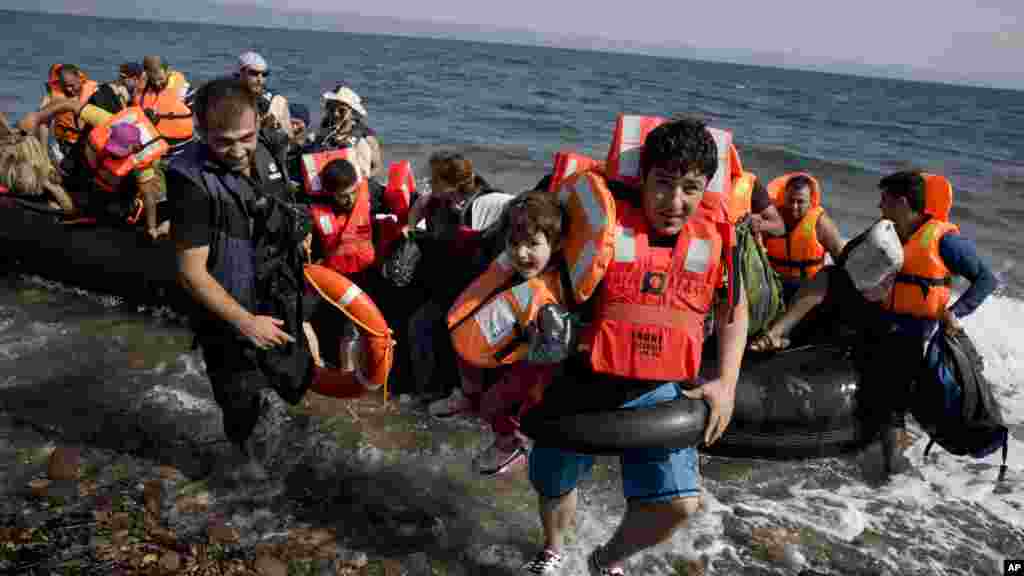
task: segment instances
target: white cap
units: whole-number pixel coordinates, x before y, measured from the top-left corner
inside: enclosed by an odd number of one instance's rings
[[[326,101],[337,101],[345,104],[357,112],[365,118],[367,115],[366,109],[362,105],[360,96],[351,89],[346,86],[340,86],[335,92],[326,92],[322,95],[321,102],[322,106],[326,105]]]
[[[899,272],[903,265],[904,257],[902,245],[892,221],[883,219],[874,224],[849,251],[844,266],[855,286],[860,291],[865,291],[880,285],[883,281]]]
[[[239,56],[239,69],[249,68],[260,71],[265,71],[268,67],[267,62],[257,53],[252,51],[248,51]]]

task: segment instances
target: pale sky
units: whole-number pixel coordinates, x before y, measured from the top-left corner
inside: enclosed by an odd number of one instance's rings
[[[1024,53],[1024,0],[752,0],[720,1],[632,0],[623,3],[606,0],[517,0],[506,2],[471,0],[373,0],[358,4],[341,3],[336,0],[287,0],[288,10],[334,11],[343,10],[365,14],[529,29],[546,32],[574,31],[581,34],[660,43],[674,40],[705,49],[743,49],[759,52],[796,52],[805,57],[853,61],[876,65],[903,65],[969,75],[1017,76]],[[257,0],[261,4],[282,7],[282,3]],[[238,4],[248,2],[237,0],[218,0]]]
[[[608,0],[519,0],[497,2],[485,0],[367,0],[358,4],[335,0],[205,0],[215,4],[258,5],[288,12],[354,12],[365,15],[522,29],[546,33],[565,33],[653,43],[678,42],[703,50],[733,50],[760,53],[787,53],[806,61],[845,61],[878,66],[906,66],[1006,86],[1024,87],[1020,64],[1024,59],[1024,0],[738,0],[732,1],[629,0],[621,3]],[[108,0],[40,0],[48,9],[57,4],[87,12],[106,12]],[[203,0],[179,0],[184,5],[195,4]]]

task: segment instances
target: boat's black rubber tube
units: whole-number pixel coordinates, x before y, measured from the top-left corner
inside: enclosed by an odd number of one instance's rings
[[[865,442],[863,427],[855,415],[858,377],[846,350],[838,346],[814,346],[785,351],[771,356],[750,356],[745,360],[737,386],[734,416],[727,432],[709,451],[716,454],[781,459],[829,456],[855,450]],[[527,413],[522,422],[523,431],[540,445],[553,446],[583,453],[614,454],[626,449],[657,446],[688,447],[701,444],[708,409],[704,402],[681,398],[671,402],[652,407],[550,416],[553,412],[549,407]]]

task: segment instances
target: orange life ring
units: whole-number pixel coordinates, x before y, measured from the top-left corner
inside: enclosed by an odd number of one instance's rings
[[[392,337],[392,333],[379,309],[366,293],[346,277],[324,266],[311,264],[304,266],[304,274],[308,282],[323,298],[356,323],[364,331],[363,363],[365,378],[356,371],[350,372],[321,368],[317,368],[311,387],[313,391],[323,395],[339,398],[358,397],[369,391],[384,387],[385,401],[388,397],[387,381],[392,365],[395,342]]]

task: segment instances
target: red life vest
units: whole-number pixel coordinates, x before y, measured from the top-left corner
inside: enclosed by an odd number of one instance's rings
[[[568,150],[557,151],[554,157],[554,170],[548,188],[548,192],[555,192],[563,182],[567,180],[577,173],[581,173],[591,169],[595,169],[599,172],[604,173],[604,164],[588,156]]]
[[[724,208],[715,213],[702,209],[692,216],[678,237],[674,248],[651,247],[648,242],[650,231],[642,211],[624,202],[617,202],[618,228],[616,234],[615,255],[605,274],[599,290],[594,322],[588,335],[591,365],[594,372],[636,379],[662,381],[692,381],[698,374],[704,337],[704,323],[713,301],[715,289],[721,282],[723,247],[729,246],[723,237]]]
[[[349,275],[365,270],[372,265],[376,256],[372,235],[372,225],[368,187],[366,180],[359,182],[355,204],[350,214],[337,214],[331,207],[313,204],[310,208],[311,214],[317,235],[325,256],[323,264],[340,274]]]

